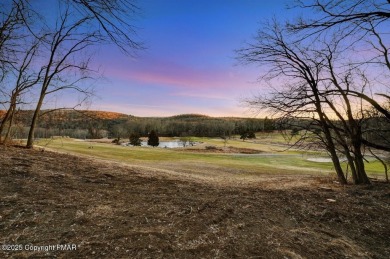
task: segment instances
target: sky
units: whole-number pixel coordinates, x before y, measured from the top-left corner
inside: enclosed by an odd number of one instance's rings
[[[133,23],[137,28],[138,38],[143,42],[145,49],[137,52],[136,56],[127,56],[114,46],[104,46],[95,60],[104,74],[104,79],[96,83],[97,95],[89,109],[120,112],[137,116],[170,116],[191,113],[220,116],[253,117],[253,113],[239,101],[266,90],[257,80],[259,73],[257,66],[245,66],[238,64],[234,51],[245,46],[245,42],[250,41],[260,27],[260,22],[276,17],[284,19],[290,15],[284,6],[291,1],[279,0],[207,0],[144,0],[137,3],[141,11]]]

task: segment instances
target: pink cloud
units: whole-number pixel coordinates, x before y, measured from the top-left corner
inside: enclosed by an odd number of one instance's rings
[[[147,66],[143,63],[137,64],[137,67],[131,66],[127,68],[111,67],[106,70],[106,76],[119,78],[123,80],[135,80],[144,83],[148,83],[159,84],[183,88],[197,89],[224,88],[222,89],[233,88],[237,88],[237,84],[243,85],[244,79],[237,76],[234,72],[228,71],[228,72],[216,69],[198,69],[190,68],[173,63],[162,61],[157,61],[151,66]]]
[[[233,98],[230,96],[226,95],[224,96],[219,93],[202,93],[196,92],[196,93],[188,91],[186,92],[178,92],[170,94],[172,96],[192,97],[196,98],[209,99],[214,99],[231,101]]]
[[[134,115],[137,116],[171,116],[181,114],[192,113],[203,114],[211,116],[222,117],[228,116],[247,117],[251,117],[253,114],[247,113],[247,108],[238,107],[229,103],[225,105],[221,104],[208,106],[210,105],[201,106],[190,104],[177,103],[173,103],[170,105],[142,105],[134,103],[121,103],[113,104],[102,100],[97,103],[93,103],[90,109],[97,110],[111,111]]]

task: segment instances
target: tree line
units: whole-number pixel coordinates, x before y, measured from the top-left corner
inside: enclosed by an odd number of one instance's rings
[[[273,120],[267,118],[263,119],[253,118],[219,118],[195,115],[182,115],[178,116],[161,118],[147,118],[133,117],[121,122],[116,123],[108,127],[108,131],[111,137],[118,138],[128,136],[135,133],[141,136],[147,136],[152,130],[156,130],[160,136],[177,137],[193,136],[202,137],[225,137],[229,138],[233,135],[242,134],[247,134],[262,131],[271,131],[275,130],[275,126]]]
[[[201,137],[230,137],[237,134],[244,135],[249,139],[256,132],[262,131],[267,132],[277,129],[274,120],[266,118],[262,119],[254,118],[247,118],[211,117],[202,115],[190,114],[167,117],[138,117],[122,114],[107,113],[95,111],[69,110],[59,110],[44,114],[37,125],[35,136],[37,138],[49,138],[55,136],[65,136],[83,139],[87,138],[96,139],[106,137],[115,139],[130,139],[132,134],[142,137],[147,137],[149,133],[153,130],[157,132],[159,136],[176,137],[196,136]],[[33,111],[16,111],[14,124],[10,131],[11,136],[15,138],[28,138],[28,129],[31,122]]]

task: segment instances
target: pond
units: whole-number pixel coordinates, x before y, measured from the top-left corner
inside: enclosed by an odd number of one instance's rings
[[[163,148],[182,148],[183,146],[183,142],[179,141],[160,141],[160,143],[158,147]],[[148,146],[147,143],[147,141],[142,141],[141,144],[141,146]],[[188,142],[187,142],[185,146],[191,146]],[[192,143],[192,146],[198,145],[197,144],[197,143]],[[130,144],[128,143],[125,145],[130,146]]]

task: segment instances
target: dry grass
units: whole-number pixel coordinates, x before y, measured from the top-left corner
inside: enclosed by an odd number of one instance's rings
[[[0,147],[0,219],[1,243],[6,244],[31,244],[35,245],[64,244],[77,244],[77,251],[0,251],[0,258],[246,258],[390,258],[389,198],[390,194],[389,185],[377,183],[372,186],[355,186],[341,187],[328,177],[263,175],[257,182],[245,185],[221,180],[195,179],[175,170],[161,170],[138,166],[125,165],[114,162],[109,163],[70,155],[8,147]],[[214,172],[214,174],[225,174],[225,172]]]

